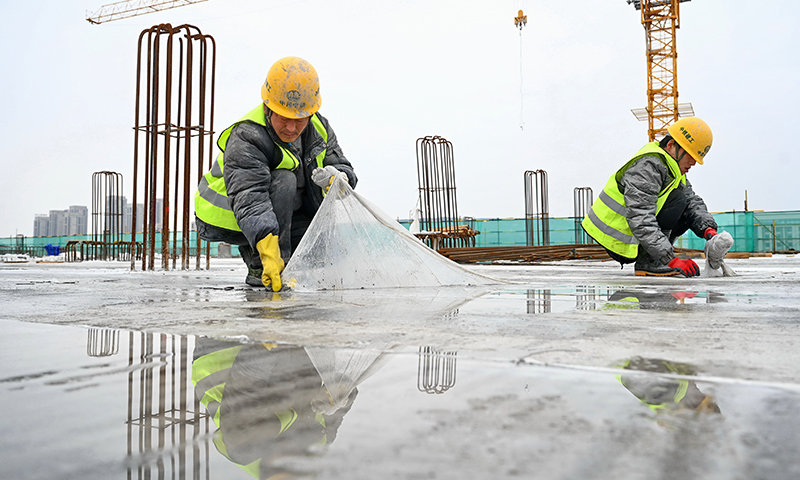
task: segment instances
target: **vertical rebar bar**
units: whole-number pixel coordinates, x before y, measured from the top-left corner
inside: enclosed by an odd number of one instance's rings
[[[114,329],[96,328],[89,328],[87,342],[87,355],[91,357],[113,356],[117,354],[119,350],[119,330]]]
[[[92,241],[91,250],[86,260],[122,260],[123,248],[123,175],[116,172],[102,171],[93,173],[92,178]]]
[[[547,173],[543,170],[536,170],[524,172],[525,182],[525,209],[526,231],[526,246],[532,246],[540,245],[545,246],[550,245],[548,190],[548,186]]]
[[[459,220],[457,202],[454,157],[452,143],[439,136],[429,136],[416,140],[418,184],[420,207],[420,224],[421,230],[429,232],[444,232],[457,233]],[[439,240],[438,248],[469,246],[470,239],[456,236],[446,236]],[[433,243],[429,239],[429,246],[433,247]]]
[[[177,257],[181,257],[181,269],[189,269],[192,205],[191,199],[195,184],[190,181],[196,176],[198,183],[205,169],[203,163],[206,152],[213,152],[213,132],[215,45],[212,37],[202,34],[198,28],[190,25],[182,25],[174,28],[169,24],[160,24],[140,33],[138,49],[134,161],[134,207],[133,224],[136,225],[140,184],[138,167],[140,156],[144,158],[143,189],[143,239],[142,270],[154,269],[156,256],[161,255],[161,268],[166,270],[177,267]],[[200,268],[201,239],[197,238],[197,268]],[[207,269],[210,265],[210,250],[206,244]],[[213,59],[209,70],[207,57],[210,53]],[[133,232],[131,239],[135,242],[137,232]],[[141,68],[144,61],[148,63],[146,69]],[[211,121],[206,123],[206,115],[210,115]],[[140,138],[139,132],[144,133],[144,139]],[[210,89],[207,78],[210,73]],[[132,260],[131,269],[136,268]]]
[[[187,427],[193,426],[196,432],[204,424],[208,432],[210,418],[200,407],[199,400],[195,398],[191,374],[190,337],[138,332],[129,332],[128,370],[127,451],[129,458],[154,458],[153,462],[129,462],[128,478],[208,478],[210,457],[208,448],[201,450],[201,445],[210,443],[210,437],[192,434]],[[185,454],[188,447],[194,453],[190,456]],[[177,452],[165,456],[164,452]],[[153,364],[154,357],[160,364]],[[169,457],[169,464],[164,457]]]
[[[537,290],[533,289],[529,289],[527,292],[527,314],[533,314],[552,313],[552,295],[550,289]]]
[[[417,386],[418,390],[430,394],[440,394],[444,393],[455,385],[456,381],[456,352],[440,352],[432,347],[419,347],[418,367]]]
[[[574,206],[575,240],[575,244],[585,244],[594,243],[593,239],[584,231],[581,225],[582,220],[588,213],[591,208],[593,201],[593,192],[591,187],[575,187],[574,192]]]

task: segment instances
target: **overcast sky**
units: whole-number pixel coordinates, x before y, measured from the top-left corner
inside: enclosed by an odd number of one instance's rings
[[[91,206],[91,174],[109,170],[124,174],[124,194],[132,199],[134,108],[138,35],[157,23],[192,24],[217,41],[215,130],[219,132],[257,105],[266,72],[276,59],[289,55],[302,56],[315,66],[321,78],[322,109],[359,177],[357,190],[393,217],[407,218],[417,199],[416,139],[439,134],[453,143],[459,215],[480,218],[524,217],[524,171],[542,169],[548,172],[550,213],[554,216],[572,216],[574,187],[592,187],[596,197],[610,175],[647,141],[647,123],[637,121],[630,110],[646,106],[645,36],[638,12],[624,0],[396,0],[391,2],[359,0],[215,0],[93,26],[84,19],[109,0],[46,0],[37,2],[0,0],[0,104],[3,173],[0,177],[0,236],[33,235],[34,215],[78,205]],[[800,128],[800,1],[694,0],[681,4],[681,26],[677,36],[680,103],[689,102],[714,131],[714,144],[703,166],[695,166],[688,176],[712,212],[743,210],[746,189],[751,210],[800,210],[800,162],[792,144]],[[529,21],[520,34],[512,21],[521,7]]]

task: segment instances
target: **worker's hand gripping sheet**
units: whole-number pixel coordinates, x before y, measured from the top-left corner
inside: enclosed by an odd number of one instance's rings
[[[706,264],[705,275],[714,277],[725,276],[735,276],[736,274],[733,270],[725,264],[724,259],[734,242],[732,236],[727,232],[723,232],[714,236],[706,242],[705,250]]]
[[[297,291],[308,291],[344,289],[488,285],[502,282],[472,272],[433,251],[366,199],[354,192],[347,182],[336,176],[326,197],[282,275],[285,284]]]

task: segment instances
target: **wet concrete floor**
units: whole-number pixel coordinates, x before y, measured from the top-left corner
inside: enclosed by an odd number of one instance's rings
[[[729,260],[739,277],[678,279],[640,278],[610,262],[573,261],[531,266],[475,266],[470,269],[510,283],[478,288],[407,289],[275,294],[243,285],[244,268],[239,260],[212,260],[212,270],[133,272],[123,263],[41,264],[0,264],[0,386],[4,406],[0,421],[0,478],[199,478],[208,479],[291,478],[691,478],[764,479],[800,478],[800,418],[800,256]]]

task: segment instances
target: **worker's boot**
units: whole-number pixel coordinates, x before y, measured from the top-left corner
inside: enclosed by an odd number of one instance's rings
[[[676,268],[672,268],[665,264],[660,264],[653,260],[644,248],[640,247],[639,252],[634,265],[635,275],[638,276],[658,276],[662,277],[667,276],[684,276],[682,271]]]
[[[238,248],[244,262],[248,269],[248,273],[244,282],[248,285],[258,287],[264,287],[262,279],[263,268],[261,263],[260,256],[257,251],[248,245],[240,245]]]

